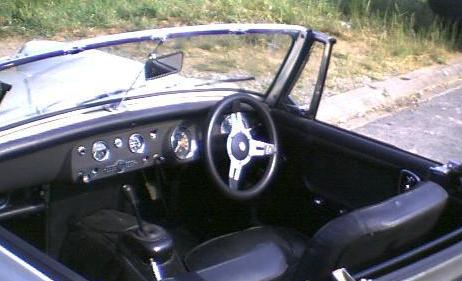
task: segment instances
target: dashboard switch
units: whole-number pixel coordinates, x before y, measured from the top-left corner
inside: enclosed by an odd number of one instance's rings
[[[123,173],[125,170],[127,166],[127,163],[125,161],[121,160],[120,160],[115,164],[117,173]]]
[[[152,140],[153,140],[157,139],[157,130],[152,130],[149,135]]]

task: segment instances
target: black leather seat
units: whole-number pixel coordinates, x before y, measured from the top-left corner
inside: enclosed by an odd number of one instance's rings
[[[224,281],[293,280],[324,280],[330,278],[331,271],[341,267],[356,269],[387,254],[399,251],[410,245],[429,231],[437,221],[446,203],[448,195],[443,188],[433,182],[425,182],[414,190],[394,197],[381,203],[356,210],[331,221],[319,230],[310,240],[306,240],[302,235],[288,229],[265,226],[253,228],[219,237],[206,242],[193,249],[185,258],[185,263],[190,273],[184,280],[220,280]],[[197,279],[191,279],[192,273]],[[183,280],[181,276],[175,280]]]
[[[284,278],[294,271],[298,262],[304,253],[307,238],[296,232],[289,229],[266,226],[252,228],[242,231],[218,237],[208,241],[200,245],[189,252],[185,259],[185,263],[189,271],[199,271],[212,268],[216,271],[220,269],[224,270],[226,276],[220,276],[219,280],[249,281],[256,280],[286,280]]]

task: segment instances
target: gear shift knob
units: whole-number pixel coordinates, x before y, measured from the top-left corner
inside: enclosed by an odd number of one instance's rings
[[[124,194],[129,202],[134,208],[138,206],[139,202],[138,198],[133,187],[133,186],[125,184],[126,185],[123,185],[121,189]]]
[[[139,201],[134,188],[133,186],[125,184],[121,188],[122,191],[132,207],[133,210],[136,218],[139,229],[139,230],[142,234],[146,235],[145,227],[144,226],[139,210]]]

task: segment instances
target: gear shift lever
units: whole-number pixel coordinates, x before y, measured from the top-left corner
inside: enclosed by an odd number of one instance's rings
[[[144,223],[139,212],[139,201],[136,195],[134,187],[130,185],[123,185],[121,189],[127,199],[132,207],[135,215],[138,226],[138,230],[129,232],[123,234],[120,241],[121,247],[138,256],[142,260],[149,261],[153,272],[157,280],[162,280],[161,266],[171,258],[173,253],[173,240],[166,230],[160,226],[157,225]]]
[[[129,202],[134,212],[137,222],[140,231],[142,235],[147,235],[147,233],[139,211],[139,201],[134,189],[131,185],[124,184],[121,189],[124,194]]]

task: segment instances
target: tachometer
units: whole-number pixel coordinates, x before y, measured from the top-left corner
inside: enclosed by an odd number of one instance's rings
[[[92,153],[93,157],[95,160],[100,162],[109,159],[110,154],[110,150],[108,145],[103,141],[98,141],[94,143],[92,147]]]
[[[144,153],[145,151],[145,142],[143,137],[139,134],[133,134],[129,137],[128,141],[128,145],[131,152],[136,153]]]
[[[192,146],[191,139],[191,134],[189,130],[187,128],[183,127],[177,127],[173,132],[170,139],[171,145],[171,147],[174,153],[177,158],[183,160],[188,158],[191,157]]]

